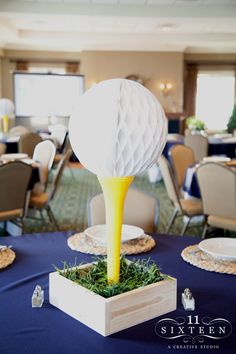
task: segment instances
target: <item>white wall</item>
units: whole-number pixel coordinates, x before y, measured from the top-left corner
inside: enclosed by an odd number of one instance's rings
[[[95,82],[113,78],[123,78],[129,75],[133,74],[137,75],[144,80],[145,86],[153,92],[160,101],[166,111],[171,112],[181,112],[183,108],[183,53],[169,52],[170,53],[156,52],[126,52],[88,51],[82,53],[81,69],[81,73],[85,75],[86,79],[86,87],[89,88]],[[171,82],[173,85],[173,90],[170,97],[163,97],[160,92],[159,86],[161,82]]]

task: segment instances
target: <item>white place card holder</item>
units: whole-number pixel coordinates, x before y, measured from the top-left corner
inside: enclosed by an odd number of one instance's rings
[[[186,288],[182,294],[182,303],[185,310],[189,310],[194,311],[195,309],[195,299],[194,299],[190,290],[191,289]]]
[[[35,288],[35,289],[32,296],[32,305],[33,309],[35,307],[41,307],[43,306],[44,298],[44,289],[43,291],[40,285],[37,285]]]

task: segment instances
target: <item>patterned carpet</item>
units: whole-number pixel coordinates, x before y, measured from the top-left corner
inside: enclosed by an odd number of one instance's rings
[[[61,230],[84,230],[87,226],[87,202],[90,197],[101,192],[101,188],[97,180],[96,176],[84,169],[73,169],[73,175],[67,167],[64,172],[58,189],[54,199],[51,204],[52,209],[59,224]],[[134,186],[156,197],[159,201],[160,205],[160,209],[158,227],[158,232],[165,233],[166,226],[173,209],[166,193],[165,188],[162,182],[151,184],[148,180],[146,175],[136,177],[133,183]],[[53,226],[48,220],[43,224],[41,220],[37,221],[28,219],[26,222],[26,233],[53,231]],[[172,234],[180,234],[182,226],[182,218],[178,218],[176,221],[174,226],[171,231]],[[187,232],[188,235],[201,235],[202,229],[201,227],[191,227]]]
[[[78,168],[66,168],[63,173],[58,189],[53,201],[51,202],[51,206],[58,223],[61,231],[66,230],[74,230],[79,231],[84,230],[87,226],[87,202],[90,197],[101,192],[101,188],[99,184],[96,176],[84,169]],[[152,195],[158,199],[160,205],[158,225],[158,233],[165,233],[168,222],[173,210],[173,208],[168,198],[163,182],[159,182],[155,184],[150,183],[146,175],[135,177],[133,184],[136,187]],[[55,231],[54,227],[49,221],[45,212],[45,222],[42,221],[38,212],[38,220],[31,219],[27,218],[25,225],[26,233],[48,232]],[[207,237],[225,236],[230,237],[236,237],[236,232],[223,232],[223,230],[213,230]],[[183,225],[182,216],[176,219],[175,223],[170,232],[172,234],[179,235]],[[202,232],[202,226],[198,224],[190,227],[187,231],[186,235],[201,236]],[[0,225],[0,236],[6,235]]]

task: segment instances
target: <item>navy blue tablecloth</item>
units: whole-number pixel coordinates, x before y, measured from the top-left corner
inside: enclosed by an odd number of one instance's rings
[[[6,146],[6,153],[17,153],[18,151],[18,142],[5,142]]]
[[[183,144],[184,142],[174,140],[170,140],[168,141],[167,141],[165,146],[163,150],[163,154],[168,161],[169,159],[169,151],[171,147],[177,144]]]
[[[191,182],[187,185],[186,177],[185,175],[185,180],[183,186],[183,191],[188,193],[188,195],[192,197],[201,199],[201,195],[199,185],[198,183],[196,171],[192,174]],[[188,172],[189,171],[187,171],[186,176]]]
[[[39,168],[37,167],[33,167],[32,169],[32,173],[29,183],[28,190],[32,190],[34,188],[34,184],[40,182]]]
[[[236,143],[225,143],[221,142],[223,143],[209,143],[208,155],[210,156],[213,155],[225,155],[231,158],[235,158],[236,156]]]
[[[208,151],[208,155],[210,156],[215,155],[223,155],[227,156],[231,158],[235,158],[236,156],[236,143],[223,143],[225,142],[214,143],[210,142],[212,143],[209,143]],[[185,141],[168,140],[163,151],[164,156],[169,160],[169,156],[168,153],[170,148],[174,145],[179,144],[183,144],[184,142]]]
[[[223,143],[209,143],[208,151],[208,155],[210,156],[215,155],[223,155],[227,156],[231,158],[235,158],[236,154],[235,155],[236,147],[236,143],[225,143],[221,142]],[[190,186],[186,186],[185,181],[182,189],[186,192],[191,196],[197,198],[201,198],[201,196],[197,179],[196,173],[194,173],[192,179]],[[171,147],[177,144],[183,144],[183,141],[181,142],[182,141],[168,140],[163,151],[163,155],[169,160],[170,164],[171,162],[169,154],[169,151]]]
[[[18,141],[8,141],[8,138],[2,138],[1,140],[0,138],[0,142],[5,144],[6,146],[6,153],[17,153],[18,151]]]
[[[1,244],[12,244],[17,257],[14,263],[4,270],[0,270],[0,354],[7,354],[133,354],[192,353],[222,353],[226,354],[235,353],[236,305],[236,276],[204,271],[184,262],[179,254],[188,245],[198,243],[199,238],[156,235],[157,247],[143,257],[150,257],[158,262],[163,272],[170,274],[178,279],[178,309],[162,317],[175,319],[191,315],[206,316],[212,318],[224,318],[231,322],[234,333],[225,339],[217,340],[205,338],[204,345],[219,346],[219,349],[176,349],[178,345],[183,346],[182,337],[170,340],[159,337],[155,332],[155,325],[160,318],[146,322],[105,338],[80,323],[49,304],[48,299],[48,273],[54,270],[52,263],[61,267],[62,261],[73,262],[77,257],[77,261],[90,261],[92,257],[70,250],[67,246],[67,239],[70,232],[59,233],[37,234],[20,237],[4,237],[0,239]],[[196,300],[196,309],[193,313],[184,311],[180,301],[181,292],[187,287],[191,289]],[[46,300],[43,308],[35,309],[31,308],[31,298],[34,288],[39,283],[45,290],[45,296]]]

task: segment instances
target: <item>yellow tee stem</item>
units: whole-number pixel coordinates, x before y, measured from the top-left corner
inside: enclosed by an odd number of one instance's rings
[[[4,115],[2,119],[3,119],[3,132],[6,133],[8,132],[8,127],[9,119],[8,115]]]
[[[98,178],[102,188],[104,196],[106,209],[107,238],[107,272],[108,282],[113,283],[119,282],[120,264],[120,252],[121,238],[122,224],[124,204],[125,198],[129,187],[134,177],[132,176],[125,177],[112,177]]]

